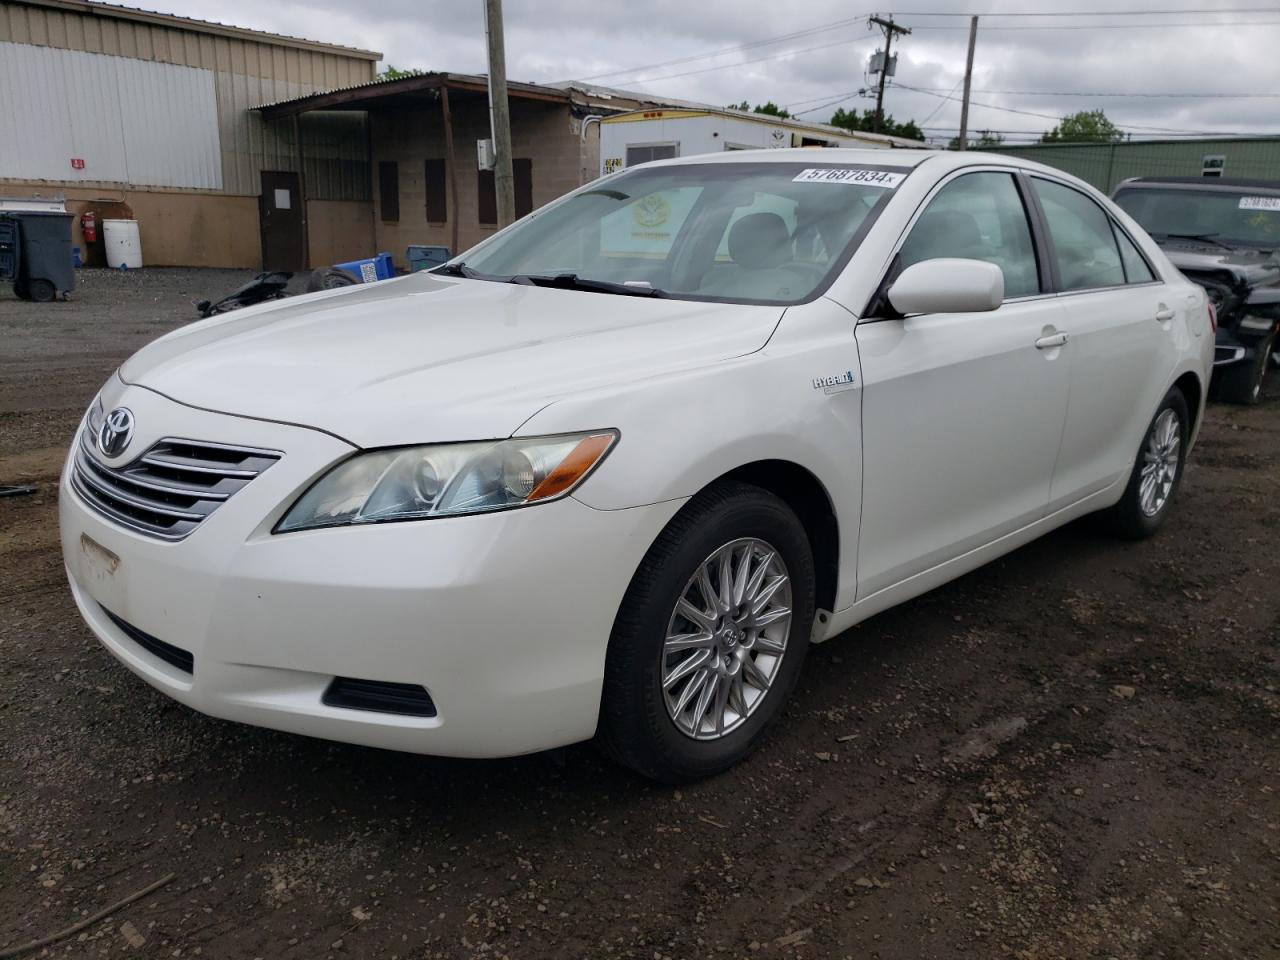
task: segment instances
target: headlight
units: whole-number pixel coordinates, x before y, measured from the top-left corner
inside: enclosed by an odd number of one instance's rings
[[[420,446],[373,451],[349,458],[328,472],[299,499],[275,528],[277,533],[332,526],[409,520],[511,509],[544,502],[569,494],[604,458],[618,438],[614,430],[558,436]]]
[[[86,414],[85,421],[87,434],[91,439],[95,439],[101,426],[104,413],[104,409],[100,395],[94,399]]]

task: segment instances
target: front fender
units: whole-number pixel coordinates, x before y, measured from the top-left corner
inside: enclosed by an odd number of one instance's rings
[[[775,337],[759,352],[701,368],[598,390],[560,400],[540,411],[520,428],[519,435],[550,434],[599,427],[616,427],[622,436],[612,454],[573,496],[596,509],[615,510],[691,496],[738,467],[763,460],[789,461],[809,470],[827,490],[839,523],[841,568],[837,585],[837,601],[842,605],[853,601],[861,495],[861,374],[851,316],[836,304],[821,300],[789,310]]]

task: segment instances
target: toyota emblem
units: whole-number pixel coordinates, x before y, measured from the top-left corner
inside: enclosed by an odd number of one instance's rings
[[[123,453],[130,443],[134,426],[134,418],[131,411],[124,407],[117,407],[108,414],[99,428],[97,442],[100,451],[108,458],[114,458]]]

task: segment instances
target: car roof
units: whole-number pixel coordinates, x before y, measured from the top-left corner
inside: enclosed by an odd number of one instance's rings
[[[915,168],[927,162],[931,168],[943,172],[967,166],[990,165],[1043,172],[1066,179],[1079,182],[1077,178],[1058,169],[1020,157],[976,151],[953,151],[917,148],[828,148],[801,147],[797,148],[767,148],[692,155],[648,162],[637,166],[654,167],[706,164],[815,162],[825,165],[841,164]]]
[[[647,162],[624,170],[700,164],[769,163],[811,162],[826,165],[842,165],[898,168],[910,170],[927,164],[929,171],[941,178],[952,171],[973,166],[993,166],[1044,174],[1075,185],[1098,196],[1097,190],[1084,181],[1060,169],[1020,157],[976,151],[958,151],[906,148],[879,149],[875,148],[801,148],[739,150],[695,155]]]
[[[1280,193],[1280,181],[1240,178],[1211,178],[1188,176],[1171,176],[1169,177],[1140,177],[1128,179],[1117,185],[1116,190],[1128,187],[1152,188],[1159,187],[1179,187],[1214,190],[1238,190],[1242,188]]]

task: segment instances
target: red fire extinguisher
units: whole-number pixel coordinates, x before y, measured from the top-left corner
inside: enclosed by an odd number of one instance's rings
[[[94,244],[97,239],[97,233],[96,214],[92,211],[86,211],[81,218],[81,224],[84,242],[88,245]]]

